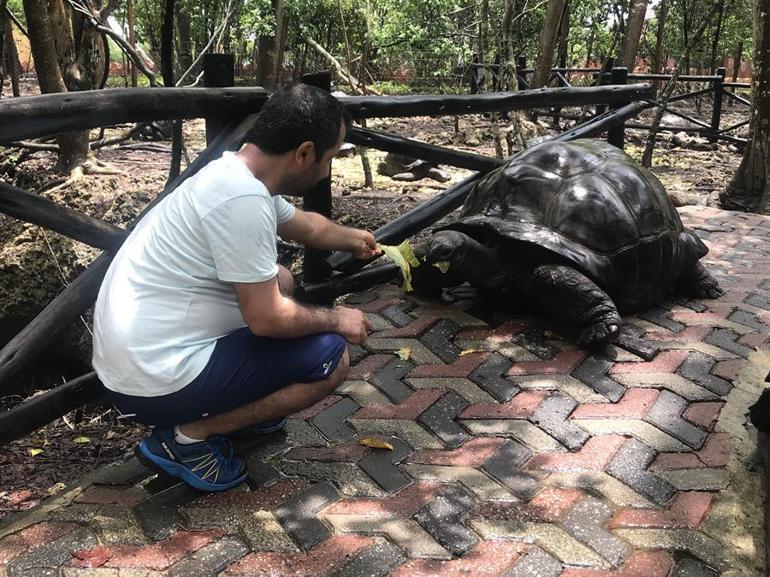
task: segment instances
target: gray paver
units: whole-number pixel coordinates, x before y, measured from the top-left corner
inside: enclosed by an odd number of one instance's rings
[[[323,435],[328,440],[334,442],[340,442],[348,440],[354,437],[354,430],[344,421],[361,407],[355,401],[349,398],[343,398],[327,408],[314,417],[310,421]]]
[[[612,510],[608,505],[594,498],[589,497],[582,500],[574,507],[569,512],[564,519],[563,523],[565,530],[577,539],[590,547],[604,557],[615,567],[619,567],[631,551],[628,545],[603,528],[604,524],[612,515]]]
[[[669,315],[669,311],[660,307],[653,307],[640,312],[636,316],[676,333],[683,331],[685,329],[685,325],[677,321],[672,320]]]
[[[710,374],[712,367],[716,364],[716,360],[700,352],[691,352],[677,370],[677,374],[696,383],[701,386],[720,396],[726,395],[732,390],[732,384],[725,380]]]
[[[218,574],[228,566],[248,553],[250,549],[238,538],[231,536],[227,536],[201,548],[191,556],[173,565],[168,571],[168,577],[207,577]]]
[[[608,473],[622,481],[633,489],[645,495],[657,504],[662,505],[666,504],[675,493],[674,487],[669,483],[647,472],[647,468],[655,456],[654,451],[636,439],[629,439],[616,454],[607,469]]]
[[[467,432],[453,420],[470,404],[466,400],[453,391],[449,391],[416,419],[437,436],[448,446],[454,448],[461,445],[470,438]]]
[[[572,376],[578,379],[594,390],[598,393],[614,402],[618,401],[626,393],[626,388],[606,375],[607,371],[613,364],[613,362],[596,356],[589,356],[572,372]]]
[[[685,558],[678,562],[671,577],[717,577],[717,572],[701,562],[697,560],[689,558]]]
[[[153,495],[137,505],[134,509],[134,514],[148,537],[154,541],[166,540],[183,523],[183,519],[177,509],[188,504],[200,497],[201,493],[180,482],[163,492]]]
[[[538,407],[530,419],[534,423],[572,450],[580,449],[590,436],[585,431],[568,420],[569,416],[578,405],[576,401],[567,395],[555,394],[545,399]]]
[[[358,461],[358,466],[381,487],[388,492],[397,492],[411,483],[409,476],[402,472],[395,464],[413,452],[412,448],[402,440],[397,438],[387,439],[394,447],[393,451],[378,449],[374,449]]]
[[[327,526],[316,517],[316,513],[326,506],[340,498],[338,491],[330,483],[319,483],[287,501],[273,512],[276,518],[301,549],[308,549],[331,536],[331,532]]]
[[[684,399],[667,390],[663,390],[650,408],[644,420],[655,425],[695,449],[701,448],[707,437],[707,433],[682,418],[682,415],[689,403]]]
[[[426,346],[444,362],[448,364],[453,362],[457,359],[461,349],[452,341],[452,337],[459,332],[460,328],[456,322],[450,319],[441,319],[420,337],[420,341]]]
[[[736,341],[741,337],[738,334],[726,329],[718,329],[714,330],[704,338],[704,342],[714,345],[724,350],[728,351],[746,359],[754,352],[753,348],[741,344]]]
[[[513,440],[509,440],[495,454],[483,464],[482,469],[494,478],[510,489],[515,496],[523,500],[529,500],[537,492],[539,485],[538,480],[521,471],[520,467],[532,456],[532,450]]]
[[[390,574],[393,569],[405,561],[404,555],[399,548],[390,542],[384,539],[380,539],[375,545],[363,551],[358,553],[356,557],[338,572],[334,573],[332,577],[384,577]]]
[[[562,572],[563,568],[561,563],[553,557],[538,547],[534,546],[529,548],[527,554],[520,560],[516,564],[512,569],[505,574],[505,577],[558,577]]]
[[[499,353],[493,353],[483,364],[478,367],[468,377],[500,402],[506,402],[521,390],[513,382],[503,376],[511,366],[512,362]]]
[[[415,366],[408,361],[398,358],[394,358],[373,375],[368,381],[376,387],[394,403],[399,404],[408,398],[413,392],[411,388],[404,384],[403,379]]]
[[[464,490],[458,487],[454,487],[442,495],[433,500],[415,514],[414,519],[454,556],[462,556],[473,548],[479,541],[479,537],[462,523],[462,518],[473,503],[473,498]]]

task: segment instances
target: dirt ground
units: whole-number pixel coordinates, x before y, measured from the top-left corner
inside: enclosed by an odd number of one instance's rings
[[[70,414],[31,435],[4,447],[0,454],[0,521],[28,508],[86,472],[123,456],[147,431],[117,418],[114,411],[102,406],[92,406]],[[52,199],[125,227],[162,188],[167,178],[170,155],[170,142],[131,143],[98,151],[98,158],[126,172],[121,175],[89,177],[53,195]],[[373,230],[466,177],[469,171],[445,167],[452,180],[444,184],[427,179],[411,183],[397,182],[376,172],[384,153],[370,149],[367,154],[373,172],[373,186],[366,189],[360,155],[336,159],[333,168],[333,216],[339,223]],[[662,133],[652,167],[677,203],[716,206],[719,192],[725,187],[740,163],[740,151],[724,142],[716,146],[701,140],[677,147],[673,133]],[[484,155],[495,155],[494,138],[490,119],[476,114],[460,118],[457,124],[451,117],[369,120],[368,127]],[[41,151],[32,155],[0,147],[0,178],[31,191],[42,190],[61,178],[53,173],[55,154]],[[72,280],[98,253],[76,242],[68,248],[49,241],[48,251],[39,258],[54,261],[60,274],[52,283],[62,285]],[[23,245],[43,233],[36,227],[23,226],[0,216],[0,261],[14,258]],[[197,120],[184,123],[185,142],[190,160],[205,147],[204,122]],[[37,391],[54,385],[38,378],[18,394],[0,395],[0,410],[15,406]],[[626,151],[639,161],[647,132],[628,129]],[[528,125],[531,135],[553,133],[548,116]],[[725,108],[724,122],[732,124],[748,116],[745,108]],[[31,271],[29,280],[19,279],[19,291],[30,291],[39,272]],[[699,115],[695,109],[680,108],[700,118],[710,119],[708,105]],[[107,130],[107,137],[125,133],[128,125]]]

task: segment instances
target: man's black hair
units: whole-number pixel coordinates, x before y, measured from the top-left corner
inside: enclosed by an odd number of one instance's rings
[[[244,139],[270,154],[279,155],[295,149],[304,142],[311,141],[315,147],[316,161],[320,161],[323,155],[336,144],[340,132],[340,126],[344,121],[346,132],[350,128],[351,118],[346,109],[329,93],[316,87],[299,83],[292,83],[284,86],[273,94],[263,106],[254,125]]]

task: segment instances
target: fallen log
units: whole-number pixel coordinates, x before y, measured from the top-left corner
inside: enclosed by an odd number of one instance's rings
[[[118,247],[127,235],[126,231],[121,228],[81,213],[73,209],[58,204],[44,197],[33,194],[11,185],[0,181],[0,211],[14,218],[44,227],[48,229],[93,247],[108,250]]]
[[[385,264],[369,266],[358,272],[348,275],[339,275],[322,282],[306,284],[295,289],[294,295],[296,299],[304,302],[321,304],[331,302],[336,298],[342,295],[360,291],[400,278],[400,268],[393,263],[385,263]]]
[[[244,116],[258,111],[269,95],[263,88],[251,88],[134,88],[70,92],[0,100],[0,143],[7,143],[41,136],[131,122],[215,116],[225,109],[231,116]],[[589,104],[618,104],[654,97],[654,89],[648,85],[637,85],[553,88],[473,95],[425,95],[384,97],[374,96],[351,96],[338,98],[355,118],[469,114],[527,109],[548,106],[562,107]]]
[[[22,404],[0,414],[0,446],[22,437],[51,422],[62,415],[87,403],[101,400],[104,395],[102,387],[95,373],[92,372],[69,381],[31,399]]]
[[[222,110],[235,117],[242,117],[260,110],[268,95],[267,91],[259,87],[249,88],[166,88],[162,89],[142,88],[85,91],[42,95],[0,100],[0,143],[4,143],[75,130],[80,130],[131,122],[202,117],[221,114]]]
[[[345,139],[352,144],[405,155],[432,162],[484,172],[493,169],[502,164],[503,160],[486,156],[457,151],[447,148],[441,147],[379,131],[353,127]]]
[[[389,117],[472,114],[527,109],[549,106],[559,107],[576,106],[588,104],[621,104],[650,97],[655,93],[653,86],[642,84],[619,86],[606,85],[590,87],[574,87],[544,88],[514,92],[507,92],[467,95],[427,95],[379,97],[361,96],[338,97],[354,118]]]

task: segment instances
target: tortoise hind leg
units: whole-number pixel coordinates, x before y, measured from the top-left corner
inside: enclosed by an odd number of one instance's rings
[[[590,279],[575,269],[567,266],[555,265],[542,265],[533,270],[531,290],[532,295],[550,316],[575,328],[578,332],[578,344],[583,347],[591,348],[600,347],[614,340],[618,335],[622,322],[616,307],[611,298]]]
[[[679,293],[691,298],[706,299],[704,298],[715,299],[723,295],[724,291],[713,276],[707,271],[701,262],[697,262],[692,268],[679,277],[677,281],[677,288]]]

